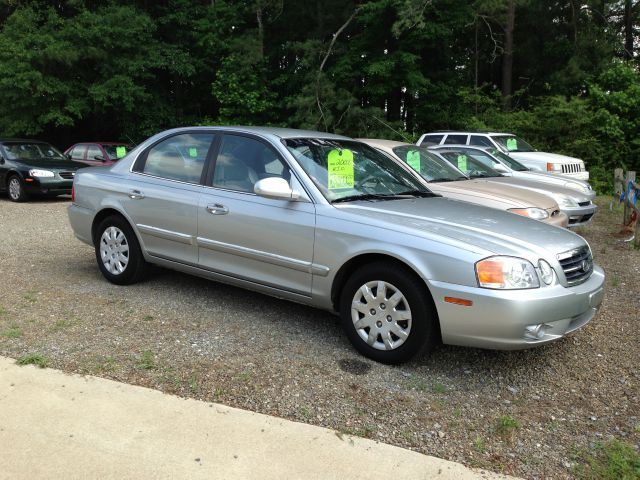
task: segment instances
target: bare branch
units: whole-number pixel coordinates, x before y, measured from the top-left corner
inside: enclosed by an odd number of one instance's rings
[[[362,8],[362,6],[357,6],[351,15],[341,27],[334,33],[328,49],[322,61],[318,71],[316,82],[316,101],[320,114],[320,115],[325,127],[325,131],[328,130],[328,127],[321,103],[319,90],[320,86],[320,81],[323,69],[331,53],[335,43],[340,34],[345,30]]]

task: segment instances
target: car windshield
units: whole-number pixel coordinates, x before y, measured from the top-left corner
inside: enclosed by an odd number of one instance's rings
[[[7,159],[12,160],[50,159],[57,160],[64,160],[65,158],[63,154],[51,145],[46,143],[26,142],[6,142],[2,144],[2,148]]]
[[[438,154],[467,175],[472,178],[499,177],[503,176],[499,172],[489,167],[463,150],[455,151],[454,149],[449,151],[438,151]]]
[[[522,152],[531,152],[536,150],[532,146],[520,138],[516,136],[512,135],[500,135],[496,136],[492,135],[491,138],[497,143],[501,146],[507,151]]]
[[[102,146],[111,160],[119,159],[125,156],[128,152],[130,148],[129,145],[121,144],[123,145],[116,145],[111,144],[107,145],[102,145]]]
[[[433,195],[419,180],[391,159],[362,143],[348,140],[313,138],[296,138],[283,141],[287,148],[327,199],[332,202],[341,201],[405,198],[403,196],[429,196]]]
[[[516,160],[497,149],[490,150],[491,155],[492,155],[500,160],[510,168],[515,171],[528,171],[529,169],[525,166]]]
[[[397,156],[420,174],[423,178],[429,182],[443,182],[450,181],[467,180],[467,177],[463,176],[460,171],[447,162],[423,148],[408,145],[404,146],[399,146],[392,149],[396,156]]]

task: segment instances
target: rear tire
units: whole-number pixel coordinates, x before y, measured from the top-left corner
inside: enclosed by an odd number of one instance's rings
[[[347,336],[357,350],[367,357],[383,363],[394,364],[405,362],[417,355],[432,349],[439,337],[437,314],[430,294],[423,281],[407,268],[390,262],[379,262],[361,267],[348,279],[342,290],[340,302],[340,314],[343,327]]]
[[[28,196],[24,188],[24,184],[18,175],[14,174],[8,178],[7,185],[7,191],[9,199],[14,202],[23,202],[27,200]]]
[[[138,282],[143,278],[147,268],[147,264],[143,257],[139,243],[136,236],[128,222],[122,217],[114,215],[106,218],[99,224],[94,241],[96,258],[100,270],[105,278],[112,283],[119,285],[128,285]]]

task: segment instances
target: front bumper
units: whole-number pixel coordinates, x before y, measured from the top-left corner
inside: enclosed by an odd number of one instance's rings
[[[585,206],[580,206],[571,208],[567,208],[563,207],[562,210],[569,218],[569,227],[576,227],[584,225],[591,223],[597,209],[597,206],[592,203]]]
[[[51,178],[31,177],[26,177],[24,182],[25,192],[30,195],[57,195],[70,194],[73,183],[73,179],[61,179],[56,177]]]
[[[493,290],[431,281],[430,286],[439,316],[443,343],[447,344],[482,348],[512,350],[528,348],[555,341],[580,328],[589,322],[596,314],[601,304],[604,294],[604,271],[595,265],[593,273],[585,283],[571,287],[556,285],[527,290]],[[527,332],[527,327],[533,327],[541,324],[546,325],[546,330],[542,338],[532,338]],[[473,305],[469,307],[445,302],[444,297],[464,298],[472,301]]]
[[[567,215],[561,211],[560,213],[553,216],[549,216],[546,220],[541,220],[545,223],[556,226],[566,228],[569,224],[569,219]]]

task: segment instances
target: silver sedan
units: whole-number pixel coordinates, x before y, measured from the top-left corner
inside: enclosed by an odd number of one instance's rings
[[[155,264],[339,313],[346,335],[361,353],[381,362],[403,362],[440,341],[448,344],[504,349],[526,348],[554,341],[587,324],[595,315],[603,297],[604,271],[594,264],[589,244],[572,232],[513,214],[440,197],[430,191],[406,168],[366,145],[346,137],[317,132],[257,127],[200,127],[169,130],[148,139],[113,166],[82,169],[76,177],[69,217],[76,237],[94,247],[98,266],[107,280],[124,286],[142,279],[149,263]]]

